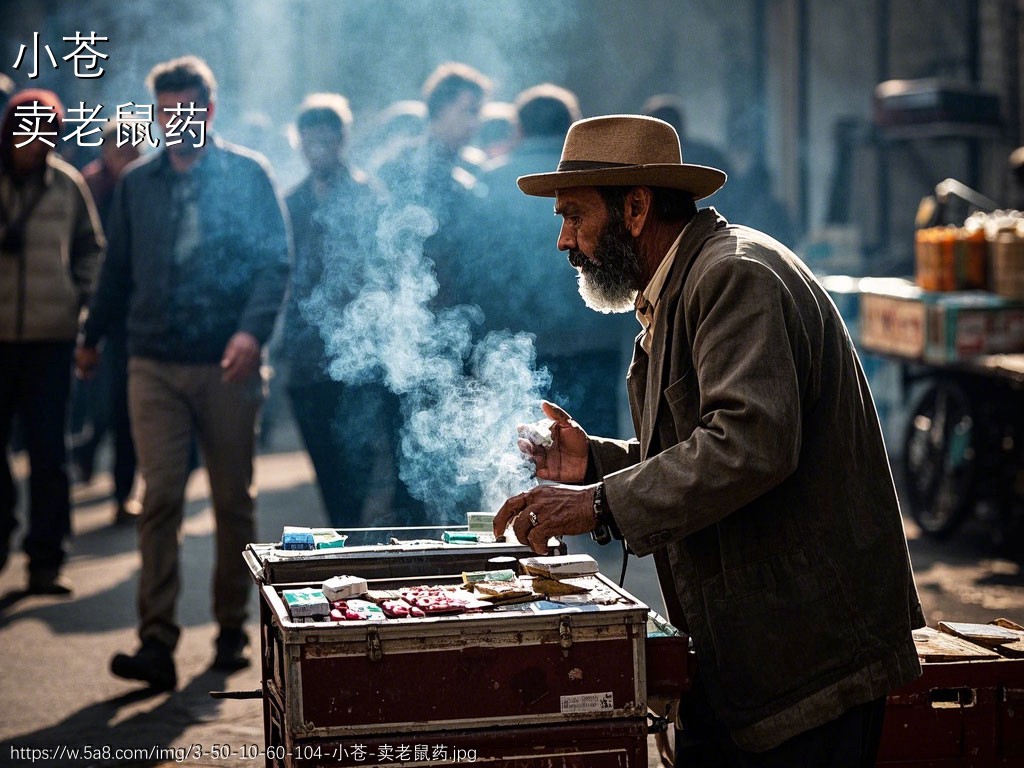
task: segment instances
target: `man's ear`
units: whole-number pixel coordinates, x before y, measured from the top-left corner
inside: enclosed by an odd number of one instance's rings
[[[631,235],[635,238],[639,236],[643,229],[650,211],[653,198],[653,193],[649,187],[633,187],[628,192],[625,199],[624,223]]]

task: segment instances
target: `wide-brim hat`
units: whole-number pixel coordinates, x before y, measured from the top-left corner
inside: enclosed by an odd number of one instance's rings
[[[683,163],[679,138],[674,128],[668,123],[655,118],[638,115],[608,115],[580,120],[571,125],[566,136],[559,164],[555,172],[524,175],[517,179],[518,187],[529,196],[554,197],[556,190],[572,187],[597,186],[646,186],[676,189],[691,193],[695,200],[709,196],[723,186],[728,176],[722,170],[706,166]]]

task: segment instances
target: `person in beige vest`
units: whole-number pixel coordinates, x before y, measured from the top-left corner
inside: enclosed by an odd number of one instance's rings
[[[825,290],[792,251],[759,231],[729,224],[714,208],[697,209],[695,202],[714,193],[726,180],[720,169],[683,163],[677,134],[668,123],[644,116],[607,116],[578,121],[568,131],[557,171],[519,177],[518,186],[529,195],[553,197],[562,225],[557,244],[580,275],[580,291],[588,305],[600,311],[636,311],[641,326],[627,380],[636,438],[616,441],[593,436],[554,403],[543,404],[553,422],[551,447],[520,441],[542,479],[557,481],[508,499],[495,517],[494,532],[501,536],[510,524],[516,538],[542,553],[549,537],[609,528],[638,556],[654,556],[669,618],[692,637],[698,663],[697,686],[682,702],[680,752],[685,765],[767,766],[786,765],[872,766],[875,762],[887,693],[921,675],[911,630],[924,624],[887,457],[869,388],[849,335]]]
[[[102,229],[87,186],[76,169],[58,157],[54,150],[62,138],[63,106],[54,92],[30,88],[14,95],[6,107],[0,127],[0,441],[6,452],[0,467],[0,569],[6,564],[11,537],[15,527],[16,489],[6,455],[15,416],[19,418],[30,465],[27,531],[22,546],[28,557],[28,592],[69,596],[72,585],[60,574],[66,557],[65,542],[71,531],[69,484],[64,432],[70,394],[72,354],[80,313],[92,294],[103,249]]]

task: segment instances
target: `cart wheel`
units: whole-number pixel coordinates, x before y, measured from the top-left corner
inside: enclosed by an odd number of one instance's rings
[[[968,395],[958,383],[952,380],[940,380],[921,397],[909,420],[904,447],[905,486],[913,518],[926,533],[936,538],[943,538],[953,532],[971,510],[976,476],[975,415]]]

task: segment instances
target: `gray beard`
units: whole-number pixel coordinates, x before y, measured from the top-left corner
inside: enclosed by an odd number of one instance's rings
[[[621,222],[611,221],[595,249],[594,256],[599,263],[584,258],[578,270],[578,290],[587,307],[602,313],[624,313],[634,310],[640,279],[640,258],[632,238]]]

